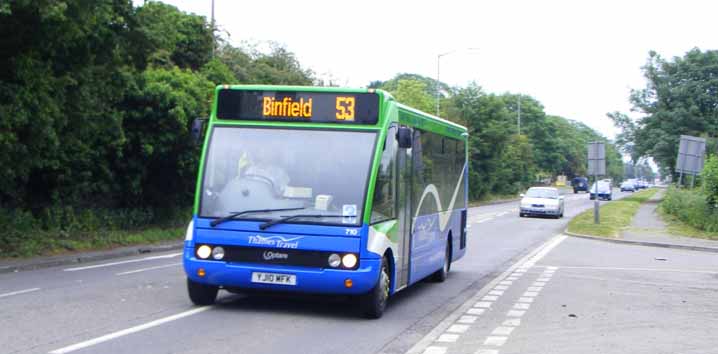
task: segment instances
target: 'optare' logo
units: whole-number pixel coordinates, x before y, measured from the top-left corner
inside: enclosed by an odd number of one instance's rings
[[[288,259],[288,254],[286,253],[277,252],[269,251],[264,251],[263,256],[264,260],[268,260],[283,259]]]

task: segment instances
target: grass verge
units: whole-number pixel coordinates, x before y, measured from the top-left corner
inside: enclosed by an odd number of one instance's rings
[[[657,191],[656,189],[650,189],[635,193],[629,197],[603,204],[600,208],[600,224],[594,224],[593,210],[592,208],[580,214],[572,219],[568,225],[567,231],[572,233],[595,236],[614,238],[619,237],[621,230],[630,225],[634,215],[638,210],[641,204],[645,202],[653,196]]]

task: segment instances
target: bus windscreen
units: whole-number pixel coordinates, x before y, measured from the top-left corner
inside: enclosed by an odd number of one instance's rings
[[[217,103],[217,119],[229,120],[278,121],[351,124],[377,124],[379,111],[378,95],[371,93],[337,93],[315,92],[279,91],[254,91],[227,89],[223,89],[218,92]]]

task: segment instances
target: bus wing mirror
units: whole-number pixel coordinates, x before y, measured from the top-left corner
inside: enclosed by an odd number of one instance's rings
[[[202,142],[202,135],[205,119],[201,118],[195,118],[192,123],[191,131],[191,135],[193,140],[196,145],[200,145]]]
[[[412,137],[411,130],[407,127],[399,127],[398,132],[397,130],[396,138],[398,142],[399,148],[411,148],[412,146]]]

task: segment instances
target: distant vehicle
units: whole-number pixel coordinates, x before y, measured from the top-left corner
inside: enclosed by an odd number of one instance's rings
[[[621,193],[622,192],[627,191],[634,192],[636,191],[636,187],[633,181],[627,180],[628,181],[624,181],[620,186]]]
[[[612,200],[612,186],[610,182],[603,181],[599,181],[593,184],[590,190],[590,200],[594,200],[597,196],[599,199]]]
[[[557,188],[543,187],[531,187],[526,193],[521,195],[522,199],[520,203],[520,211],[519,216],[521,217],[533,215],[542,215],[551,216],[555,218],[563,217],[564,211],[564,197],[559,195]]]
[[[647,183],[641,180],[635,180],[636,190],[643,189],[647,188]]]
[[[571,184],[573,188],[573,190],[575,194],[579,191],[583,191],[588,192],[588,182],[587,178],[583,177],[576,177],[572,179]]]

